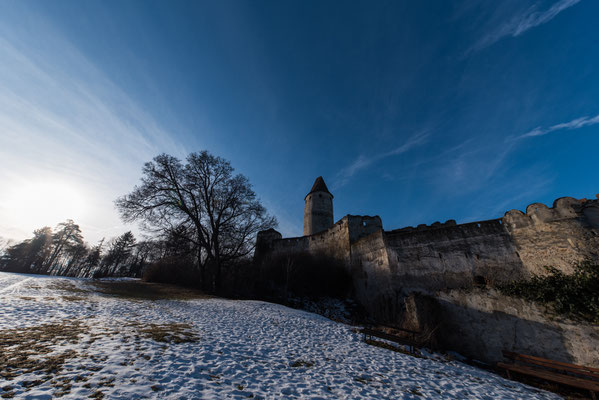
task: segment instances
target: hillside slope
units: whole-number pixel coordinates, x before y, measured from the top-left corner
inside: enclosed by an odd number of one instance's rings
[[[118,282],[93,283],[87,280],[0,273],[0,387],[4,396],[19,398],[87,398],[133,399],[140,398],[264,399],[285,398],[322,399],[328,398],[413,399],[431,398],[540,399],[558,398],[556,395],[525,386],[461,363],[416,358],[365,344],[352,328],[317,315],[269,303],[205,298],[182,292],[179,300],[169,300],[134,292],[129,296],[105,289]]]

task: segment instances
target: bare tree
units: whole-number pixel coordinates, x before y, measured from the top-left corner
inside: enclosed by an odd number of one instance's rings
[[[2,237],[0,237],[0,257],[4,255],[7,249],[11,247],[13,245],[14,241],[13,239],[9,239]]]
[[[0,266],[3,270],[15,272],[36,273],[45,273],[44,268],[52,251],[52,230],[48,227],[44,227],[33,232],[33,237],[11,246],[6,249],[5,253],[0,261]]]
[[[86,277],[88,278],[93,276],[100,264],[102,255],[102,248],[105,240],[103,237],[100,242],[95,246],[91,249],[83,261],[82,266],[77,276],[80,277]]]
[[[78,242],[71,245],[66,248],[65,253],[63,257],[65,260],[64,264],[65,264],[64,268],[56,275],[70,276],[74,276],[76,277],[80,275],[84,266],[84,261],[87,257],[91,250],[86,243]]]
[[[106,276],[116,276],[124,266],[128,266],[136,241],[135,237],[130,230],[110,241],[107,252],[102,261],[103,267],[104,268],[103,273]]]
[[[115,204],[125,222],[141,221],[143,227],[149,230],[170,231],[184,227],[188,235],[187,239],[195,245],[197,262],[204,287],[210,286],[215,291],[220,287],[223,266],[251,253],[254,247],[254,237],[258,231],[276,226],[276,219],[268,214],[257,198],[247,178],[240,174],[234,175],[230,163],[205,151],[188,155],[185,165],[176,158],[163,153],[144,165],[141,185],[135,187],[132,192],[116,200]],[[214,267],[210,282],[206,276],[206,266]]]
[[[44,273],[49,273],[60,274],[59,269],[63,266],[58,262],[61,258],[61,257],[70,251],[83,245],[83,237],[79,225],[75,224],[73,220],[69,219],[66,221],[58,224],[52,236],[52,242],[53,246],[52,251],[45,264],[44,269]]]

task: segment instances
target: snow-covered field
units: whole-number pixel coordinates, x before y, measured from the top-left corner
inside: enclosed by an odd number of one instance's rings
[[[128,399],[147,398],[191,399],[338,399],[394,399],[451,398],[510,399],[557,398],[556,395],[525,386],[458,362],[417,358],[366,344],[352,327],[332,321],[317,315],[264,302],[198,298],[175,300],[118,297],[104,293],[87,280],[0,273],[0,394],[4,397],[43,399],[56,397]]]

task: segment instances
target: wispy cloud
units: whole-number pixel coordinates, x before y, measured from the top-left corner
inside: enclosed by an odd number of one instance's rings
[[[87,239],[94,241],[104,236],[112,236],[126,229],[119,220],[112,203],[116,196],[124,194],[137,182],[143,163],[162,151],[181,156],[183,150],[159,125],[155,119],[65,38],[40,20],[37,33],[16,33],[7,29],[0,29],[0,99],[0,180],[4,188],[0,191],[0,235],[21,239],[30,234],[33,229],[45,225],[54,225],[60,221],[48,219],[48,199],[39,198],[39,205],[18,215],[14,207],[15,198],[30,196],[38,183],[61,185],[67,187],[79,196],[85,205],[80,212],[63,207],[69,215],[60,215],[61,219],[74,218],[82,227]],[[36,47],[39,34],[44,34],[44,48]]]
[[[422,144],[426,143],[429,137],[429,133],[425,131],[416,134],[409,138],[404,144],[389,151],[369,156],[361,155],[353,162],[351,164],[339,171],[337,175],[337,181],[333,184],[333,188],[338,188],[348,183],[351,177],[359,171],[367,168],[374,163],[386,158],[403,154]]]
[[[526,138],[531,137],[541,136],[560,130],[572,130],[582,128],[588,126],[594,125],[599,123],[599,114],[593,117],[584,116],[567,122],[554,125],[547,128],[538,127],[518,137],[509,139],[510,140],[517,140]]]
[[[552,5],[549,9],[543,10],[538,10],[538,4],[533,5],[524,11],[514,16],[510,20],[489,33],[483,36],[467,53],[485,48],[508,36],[515,37],[519,36],[533,28],[546,23],[550,21],[563,11],[579,3],[582,0],[559,0]]]

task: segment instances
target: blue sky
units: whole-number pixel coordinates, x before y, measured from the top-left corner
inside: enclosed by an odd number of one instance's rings
[[[89,242],[126,231],[113,207],[113,200],[131,189],[139,179],[143,163],[162,151],[178,156],[205,149],[231,161],[236,170],[248,176],[266,207],[280,220],[279,230],[287,237],[302,234],[303,199],[317,176],[322,175],[333,193],[336,220],[347,214],[381,215],[386,230],[450,219],[463,222],[500,217],[511,208],[523,209],[531,202],[551,203],[557,196],[594,197],[599,191],[599,75],[599,31],[596,27],[599,2],[588,0],[423,1],[355,2],[321,1],[1,1],[0,8],[0,236],[22,239],[38,226],[55,225],[69,216],[80,223]]]

